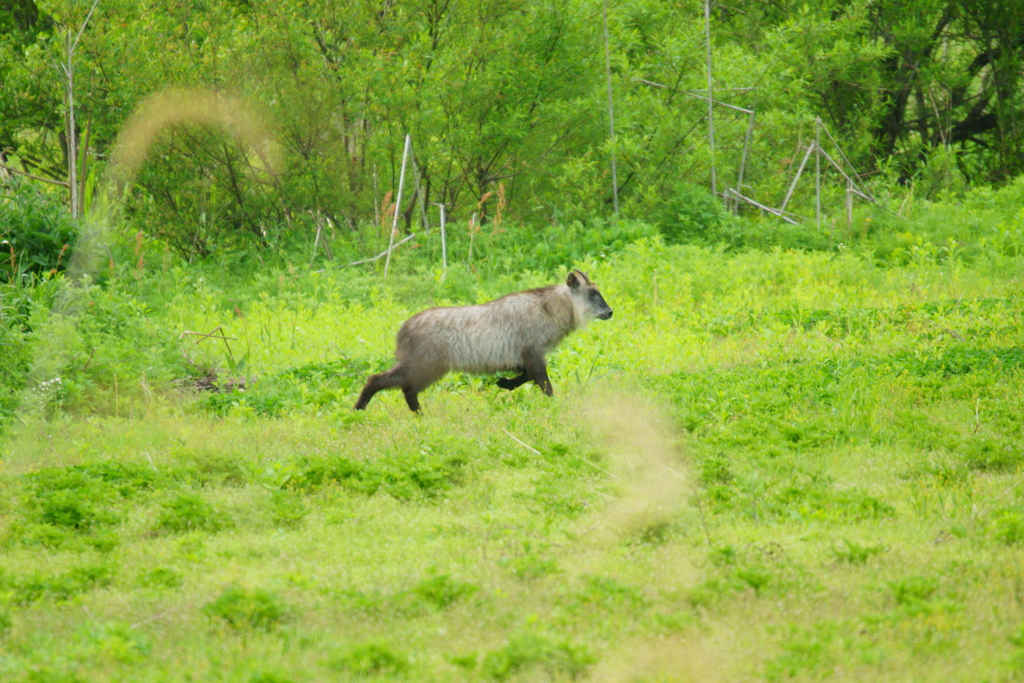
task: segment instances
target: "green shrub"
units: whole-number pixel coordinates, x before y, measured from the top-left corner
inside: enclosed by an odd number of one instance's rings
[[[1019,670],[1024,671],[1024,624],[1022,624],[1015,633],[1007,637],[1010,643],[1014,645],[1016,650],[1012,660],[1015,667]]]
[[[72,568],[68,573],[50,579],[46,585],[46,590],[49,596],[59,600],[67,599],[95,588],[109,586],[113,581],[115,572],[110,566],[102,565],[91,565]]]
[[[78,492],[65,490],[60,490],[45,497],[41,502],[38,512],[38,517],[42,523],[79,530],[87,530],[95,525],[110,524],[118,521],[114,515],[104,510],[97,510],[86,496]]]
[[[310,491],[333,485],[367,495],[383,491],[396,498],[403,501],[438,497],[454,485],[461,483],[467,458],[459,454],[436,454],[428,444],[413,452],[385,455],[373,461],[355,461],[342,456],[305,458],[298,464],[298,470],[288,483],[290,487],[303,491]]]
[[[119,545],[120,540],[108,527],[119,524],[126,517],[127,503],[141,492],[148,493],[160,485],[174,480],[172,474],[158,473],[150,465],[143,466],[128,462],[102,461],[72,466],[44,468],[24,475],[25,491],[16,521],[9,528],[6,539],[29,545],[41,545],[57,548],[73,541],[79,545],[90,546],[101,552],[109,552]]]
[[[208,616],[222,620],[233,629],[240,630],[248,629],[269,631],[275,628],[288,618],[289,611],[281,599],[274,593],[261,589],[250,590],[237,585],[231,585],[224,589],[216,599],[206,604],[202,609]]]
[[[639,221],[606,219],[592,216],[586,223],[578,220],[554,226],[534,227],[522,226],[517,233],[503,240],[506,244],[494,244],[505,248],[494,252],[507,258],[510,251],[516,254],[519,261],[518,268],[527,268],[547,272],[562,272],[569,264],[578,263],[588,258],[608,257],[623,250],[627,246],[642,239],[654,237],[657,233],[653,225]]]
[[[760,594],[765,587],[771,582],[773,575],[769,571],[762,567],[754,566],[747,566],[736,570],[735,577],[754,590],[755,594]]]
[[[299,495],[292,491],[286,490],[276,490],[271,493],[269,500],[269,509],[272,522],[277,526],[287,528],[294,528],[300,525],[308,514],[309,510]]]
[[[887,549],[882,544],[872,545],[861,545],[847,539],[841,539],[846,548],[838,548],[834,547],[832,551],[838,562],[845,562],[852,565],[864,565],[871,557],[881,554]]]
[[[245,472],[241,467],[238,459],[234,454],[200,448],[198,449],[181,447],[172,449],[171,455],[181,467],[182,473],[187,475],[192,482],[200,486],[241,486],[246,482]]]
[[[249,683],[295,683],[293,679],[271,672],[256,672],[248,679]]]
[[[0,187],[0,281],[9,282],[19,279],[28,274],[35,275],[62,270],[66,267],[77,232],[77,227],[67,208],[53,198],[30,184],[13,181],[12,191],[4,192]]]
[[[191,531],[202,531],[215,532],[231,525],[222,512],[217,510],[197,493],[181,493],[171,500],[162,504],[164,509],[158,518],[155,530],[160,533],[183,533]]]
[[[67,573],[47,576],[37,573],[24,577],[0,573],[0,594],[15,605],[27,605],[43,599],[66,600],[94,589],[104,587],[114,582],[115,570],[109,565],[85,565],[71,568]]]
[[[710,579],[696,584],[685,592],[685,600],[694,608],[708,609],[730,592],[741,589],[743,585],[730,580]]]
[[[981,439],[976,439],[968,442],[964,450],[963,461],[969,469],[984,472],[1013,472],[1024,467],[1024,451],[1019,444],[1009,440]]]
[[[720,201],[705,188],[685,182],[680,182],[672,188],[653,217],[653,221],[669,244],[676,244],[694,242],[716,242],[724,224],[731,219]]]
[[[121,538],[115,533],[108,530],[104,530],[82,539],[85,546],[90,547],[100,553],[105,554],[111,553],[121,545]]]
[[[785,680],[798,677],[802,674],[811,674],[809,680],[827,680],[833,672],[837,661],[829,647],[836,638],[835,627],[828,623],[820,623],[811,629],[791,627],[790,632],[780,645],[782,653],[767,661],[765,669],[765,678],[769,681]]]
[[[332,668],[358,676],[401,675],[407,672],[410,667],[410,662],[405,655],[394,651],[385,643],[378,641],[372,641],[351,648],[345,653],[331,661]]]
[[[851,520],[883,519],[895,516],[895,507],[877,498],[854,489],[836,489],[819,480],[810,480],[790,483],[771,493],[765,508],[781,518]]]
[[[91,624],[83,635],[97,653],[101,653],[106,657],[121,664],[136,664],[148,657],[152,650],[153,643],[143,632],[123,622],[102,622]]]
[[[505,646],[486,655],[481,666],[483,676],[497,680],[504,680],[524,670],[537,667],[545,670],[549,676],[567,675],[574,680],[583,676],[590,665],[598,661],[583,648],[575,646],[567,642],[555,643],[543,636],[530,633],[520,633],[510,637]]]
[[[177,588],[183,585],[184,581],[183,576],[177,571],[173,569],[165,567],[157,567],[150,569],[144,569],[140,571],[137,581],[138,586],[153,588]]]
[[[930,600],[938,589],[938,582],[934,579],[917,576],[913,576],[897,581],[889,582],[893,597],[897,605],[906,606],[914,606]]]
[[[518,579],[522,581],[529,581],[539,579],[560,572],[557,562],[552,559],[544,558],[528,552],[527,554],[510,558],[504,558],[497,563],[508,570]]]
[[[632,586],[622,583],[613,578],[605,576],[585,576],[583,582],[583,586],[573,597],[574,601],[580,604],[591,605],[609,610],[619,610],[644,606],[646,602],[641,592]]]
[[[311,457],[302,459],[299,464],[299,470],[289,482],[290,486],[300,491],[311,492],[332,485],[340,485],[346,488],[369,494],[374,493],[379,485],[372,474],[365,471],[361,463],[342,456],[334,457]]]
[[[446,574],[439,574],[423,580],[412,589],[413,594],[423,601],[438,609],[444,609],[460,599],[479,591],[479,586],[455,580]]]
[[[32,336],[30,326],[33,312],[49,309],[58,290],[64,284],[62,279],[45,276],[39,279],[10,282],[0,278],[0,436],[11,421],[20,405],[32,358]],[[5,254],[0,243],[0,263],[6,257],[9,263],[10,254]]]
[[[1006,545],[1011,546],[1024,545],[1024,510],[1011,508],[998,511],[993,516],[991,524],[991,530],[995,538]]]
[[[48,667],[41,668],[29,671],[25,677],[18,680],[18,683],[88,683],[86,680],[71,672],[59,670],[55,670]]]

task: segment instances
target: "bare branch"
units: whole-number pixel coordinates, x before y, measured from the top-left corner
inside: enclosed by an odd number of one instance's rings
[[[47,178],[35,175],[9,166],[5,164],[0,163],[0,167],[9,172],[19,175],[27,177],[31,179],[39,181],[64,187],[69,187],[69,183],[62,181]]]

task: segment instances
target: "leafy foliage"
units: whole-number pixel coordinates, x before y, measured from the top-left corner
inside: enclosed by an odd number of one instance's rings
[[[216,509],[197,493],[185,493],[178,495],[169,501],[163,504],[163,511],[158,518],[155,531],[162,533],[183,533],[191,531],[203,531],[216,532],[230,525],[230,521],[225,518],[223,512]]]
[[[439,609],[443,609],[464,598],[478,591],[479,587],[472,584],[458,581],[445,574],[437,574],[422,581],[413,589],[413,593],[425,602],[430,604]]]
[[[275,628],[288,618],[289,610],[277,595],[264,589],[247,589],[238,585],[231,585],[224,589],[215,599],[204,606],[203,611],[212,618],[218,618],[232,628],[238,630],[248,629],[269,631]]]
[[[584,649],[567,642],[556,643],[539,634],[524,632],[513,635],[503,647],[489,653],[484,657],[481,667],[482,675],[495,680],[504,680],[521,671],[536,667],[547,671],[549,676],[567,675],[570,679],[575,680],[582,676],[596,660]]]
[[[216,676],[268,682],[343,678],[512,680],[634,677],[651,680],[712,669],[721,680],[932,678],[1012,679],[1019,669],[1021,498],[1019,488],[1024,367],[1019,257],[996,226],[1015,226],[1014,185],[988,195],[918,204],[905,224],[876,227],[842,249],[761,250],[730,241],[707,245],[667,244],[652,224],[576,263],[598,281],[617,316],[570,337],[549,358],[556,399],[528,390],[498,391],[490,378],[453,374],[432,388],[428,412],[410,416],[399,395],[385,394],[370,412],[350,409],[365,376],[389,365],[397,326],[425,306],[470,303],[558,280],[565,264],[541,272],[508,255],[525,231],[474,235],[474,269],[462,262],[441,273],[427,240],[385,281],[367,271],[310,267],[306,252],[233,258],[186,264],[154,242],[112,244],[115,265],[100,282],[70,290],[73,312],[55,315],[50,304],[66,285],[57,277],[24,286],[13,349],[25,359],[6,376],[36,392],[33,377],[62,378],[43,414],[21,412],[3,436],[0,475],[4,568],[0,581],[0,638],[7,677],[95,680]],[[901,258],[880,258],[875,249],[903,229],[916,231]],[[947,223],[962,227],[965,241],[944,245]],[[180,333],[219,330],[227,340]],[[720,231],[747,230],[729,218]]]
[[[0,280],[7,282],[19,282],[26,276],[52,274],[64,269],[70,260],[70,251],[77,234],[77,227],[69,213],[53,196],[41,193],[38,189],[23,183],[17,183],[11,192],[0,191]]]
[[[113,582],[116,572],[113,567],[106,565],[83,565],[72,568],[63,574],[45,575],[37,572],[26,576],[18,576],[5,573],[0,576],[0,588],[4,602],[21,606],[28,605],[40,600],[47,599],[58,601],[66,601],[91,590],[108,586]]]
[[[730,217],[717,199],[704,189],[689,183],[678,183],[672,190],[659,207],[653,221],[670,244],[700,241],[712,243],[718,242],[724,231],[722,227],[730,221]]]
[[[445,203],[455,234],[514,232],[539,264],[549,265],[568,244],[586,254],[608,250],[635,230],[604,226],[611,202],[601,40],[591,0],[521,1],[470,7],[451,2],[414,4],[394,10],[326,1],[307,6],[272,7],[217,0],[187,14],[171,9],[161,15],[120,0],[93,13],[75,54],[81,177],[97,179],[127,119],[151,94],[181,83],[236,94],[248,104],[233,124],[215,123],[186,104],[155,137],[128,202],[130,232],[142,230],[186,258],[294,248],[320,233],[359,253],[382,248],[392,210],[410,231],[422,207]],[[611,8],[608,23],[622,215],[655,223],[670,242],[727,236],[732,244],[821,246],[813,233],[753,221],[741,234],[708,192],[712,165],[717,169],[716,193],[744,178],[741,190],[775,206],[786,191],[817,117],[823,120],[857,170],[877,173],[877,195],[904,195],[893,182],[915,183],[917,196],[936,201],[990,181],[1007,182],[1020,172],[1020,80],[1022,15],[1012,4],[953,0],[875,5],[832,1],[815,4],[743,2],[714,10],[715,89],[724,105],[715,117],[719,146],[712,160],[701,122],[707,107],[693,92],[703,87],[703,19],[691,6],[640,0]],[[9,91],[0,119],[0,145],[12,164],[44,177],[63,178],[68,172],[67,118],[62,80],[51,67],[66,60],[67,45],[54,37],[82,26],[89,8],[20,0],[0,28],[0,72]],[[414,140],[417,182],[394,208],[405,133]],[[279,162],[271,170],[258,147],[237,134],[247,125],[272,128]],[[827,208],[841,204],[846,181],[831,174],[824,190]],[[46,245],[33,246],[46,269],[61,246],[50,229]],[[791,209],[810,216],[814,193],[802,187],[792,199]],[[758,126],[747,140],[748,106],[756,107]],[[564,230],[565,240],[550,239],[549,226]]]
[[[400,500],[410,500],[436,497],[462,481],[462,472],[467,460],[460,454],[437,454],[425,446],[419,453],[406,453],[396,456],[389,456],[373,462],[351,460],[342,456],[327,458],[311,458],[302,460],[288,485],[299,490],[311,491],[330,486],[337,486],[367,495],[382,491]]]
[[[402,674],[410,668],[409,659],[404,655],[396,652],[385,643],[375,641],[361,644],[350,649],[335,659],[333,663],[333,668],[363,677]]]

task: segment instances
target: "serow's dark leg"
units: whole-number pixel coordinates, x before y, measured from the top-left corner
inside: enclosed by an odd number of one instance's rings
[[[364,410],[374,395],[381,390],[403,386],[406,380],[404,371],[400,368],[396,367],[389,371],[371,376],[368,380],[361,393],[354,408],[356,410]]]
[[[545,359],[540,354],[527,352],[524,356],[525,374],[541,388],[547,396],[553,396],[553,389],[548,376]]]
[[[418,399],[418,392],[410,387],[403,387],[403,393],[408,406],[413,412],[420,412],[420,405]]]
[[[515,377],[507,378],[500,378],[496,383],[499,387],[510,391],[515,389],[527,382],[530,381],[530,377],[528,373],[524,371],[523,373]]]

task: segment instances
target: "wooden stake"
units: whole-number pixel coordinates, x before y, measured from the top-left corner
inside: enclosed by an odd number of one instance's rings
[[[446,232],[446,222],[445,205],[442,203],[432,204],[439,207],[440,215],[440,227],[442,250],[442,255],[443,271],[447,270]]]
[[[729,190],[737,201],[741,200],[750,204],[764,211],[768,212],[781,218],[781,219],[794,225],[799,223],[786,215],[784,211],[780,209],[775,209],[764,205],[733,190]]]
[[[755,112],[752,109],[749,113],[748,124],[744,139],[744,143],[738,175],[736,192],[743,193],[743,183],[745,168],[748,156],[751,136],[754,125]],[[739,200],[735,197],[733,211],[738,214],[739,210]]]
[[[616,161],[612,84],[610,72],[610,51],[609,44],[607,0],[603,1],[603,11],[604,42],[606,61],[606,76],[611,153],[611,166],[614,214],[618,219],[619,212]]]
[[[820,118],[816,118],[815,131],[816,169],[816,183],[815,187],[816,205],[816,212],[817,228],[820,233],[821,227],[821,210],[820,177]]]
[[[814,143],[811,143],[808,147],[807,151],[784,199],[779,209],[780,211],[784,211],[786,206],[792,195],[809,158],[815,147]]]
[[[717,195],[717,189],[715,163],[715,150],[714,135],[713,112],[713,88],[712,65],[712,52],[710,32],[710,0],[705,0],[705,33],[707,50],[708,116],[709,143],[711,166],[711,187],[713,195]]]
[[[379,226],[381,222],[380,207],[378,200],[378,186],[377,165],[374,163],[373,170],[373,194],[375,218],[375,225]]]
[[[387,255],[385,263],[384,278],[388,275],[392,251],[397,230],[398,220],[401,208],[401,202],[406,168],[411,146],[411,135],[406,135],[397,197],[396,201],[392,227]]]
[[[475,226],[477,218],[477,214],[474,211],[469,223],[469,246],[467,260],[467,265],[471,266],[472,253],[473,247],[474,237],[476,230]]]
[[[426,206],[425,197],[420,180],[421,179],[418,166],[414,156],[412,160],[414,174],[416,193],[419,200],[419,205],[421,216],[421,224],[425,234],[429,233],[429,222],[425,206]]]
[[[853,197],[853,185],[852,181],[848,179],[847,181],[846,204],[846,215],[848,227],[848,231],[852,234],[852,219]]]
[[[72,217],[80,217],[79,189],[77,179],[78,154],[77,137],[75,122],[74,93],[74,77],[73,56],[79,41],[99,0],[95,0],[73,41],[71,35],[71,27],[67,28],[67,65],[61,65],[65,73],[68,104],[68,153],[69,175],[68,184],[70,191],[70,201]]]
[[[385,251],[373,257],[353,262],[346,264],[349,266],[357,265],[378,260],[383,257],[389,254],[389,251]],[[416,237],[416,233],[410,233],[410,234],[397,243],[392,246],[395,248]],[[315,272],[324,272],[322,270]]]

